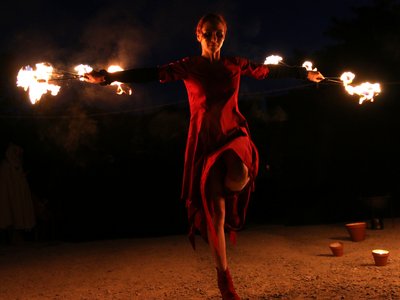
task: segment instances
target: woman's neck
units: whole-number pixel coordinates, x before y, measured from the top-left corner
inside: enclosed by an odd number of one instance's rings
[[[203,51],[202,53],[202,57],[206,58],[207,59],[211,62],[218,61],[220,60],[220,51],[214,52],[212,53]]]

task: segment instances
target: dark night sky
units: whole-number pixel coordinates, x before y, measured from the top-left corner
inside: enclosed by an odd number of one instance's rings
[[[121,59],[125,59],[121,52],[126,51],[133,51],[126,57],[131,59],[124,64],[132,66],[140,64],[149,54],[158,60],[152,63],[159,63],[185,55],[198,49],[193,34],[193,29],[199,17],[206,12],[215,11],[223,13],[229,22],[230,28],[227,44],[230,51],[262,60],[262,56],[270,51],[288,53],[294,49],[315,50],[327,43],[323,33],[329,25],[332,17],[342,18],[351,16],[351,7],[371,4],[373,0],[329,1],[270,1],[266,2],[254,1],[184,1],[180,0],[168,1],[101,1],[9,1],[6,9],[2,9],[1,23],[4,30],[0,42],[14,51],[34,52],[34,48],[38,48],[42,51],[51,50],[57,52],[56,57],[67,59],[82,57],[97,63],[111,58],[99,51],[95,57],[85,57],[89,47],[100,50],[102,45],[117,37],[121,39],[120,48],[107,51],[121,51],[111,53]],[[65,53],[65,48],[71,52]]]

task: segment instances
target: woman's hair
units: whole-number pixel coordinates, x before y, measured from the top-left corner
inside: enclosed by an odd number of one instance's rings
[[[206,22],[217,23],[222,23],[225,28],[225,33],[227,30],[227,23],[225,19],[222,15],[214,13],[208,13],[201,17],[197,24],[196,30],[196,34],[201,33],[201,30],[203,26]]]

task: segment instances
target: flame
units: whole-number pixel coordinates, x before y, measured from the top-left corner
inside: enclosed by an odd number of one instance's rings
[[[93,68],[90,66],[81,64],[77,66],[74,69],[80,77],[80,81],[85,79],[83,77],[85,73],[89,73],[93,71]],[[110,85],[114,85],[118,87],[116,93],[120,95],[124,93],[131,95],[132,94],[132,90],[128,87],[122,83],[117,81],[113,81]],[[112,65],[107,68],[107,71],[111,73],[119,71],[124,71],[122,70],[124,69],[117,65]]]
[[[341,75],[340,80],[342,80],[345,86],[351,83],[352,83],[353,79],[355,78],[355,74],[351,72],[345,72]]]
[[[83,81],[84,81],[84,74],[89,73],[93,71],[93,68],[91,66],[87,65],[80,64],[80,65],[75,66],[74,70],[76,71],[78,75],[80,80]]]
[[[355,86],[350,85],[355,77],[355,74],[354,74],[350,72],[344,72],[341,76],[340,78],[343,82],[346,91],[351,95],[352,95],[356,94],[360,96],[359,100],[359,104],[361,104],[366,100],[370,100],[371,102],[375,101],[373,97],[377,95],[381,92],[381,88],[379,83],[376,83],[372,84],[368,82],[365,82]]]
[[[374,253],[380,255],[385,255],[389,254],[389,251],[388,250],[380,249],[375,249],[371,251]]]
[[[372,102],[374,101],[374,96],[378,95],[381,91],[380,83],[372,83],[366,82],[359,84],[361,85],[353,86],[351,84],[356,76],[351,72],[345,72],[341,75],[340,80],[342,81],[346,91],[351,95],[355,94],[360,96],[359,100],[359,104],[361,104],[365,101],[368,100]],[[266,65],[283,63],[282,61],[282,57],[277,55],[271,55],[265,58],[264,64]],[[317,71],[317,68],[313,68],[313,64],[309,61],[305,61],[302,65],[308,71]]]
[[[312,62],[308,61],[305,61],[302,65],[302,67],[306,68],[306,70],[311,71],[317,71],[317,68],[314,68],[313,70],[312,65],[313,65]]]
[[[17,76],[17,87],[23,87],[25,91],[29,90],[29,97],[32,104],[34,104],[41,99],[42,95],[43,95],[50,91],[53,96],[57,95],[61,87],[57,85],[49,83],[51,79],[53,72],[53,68],[50,64],[46,63],[38,63],[34,66],[36,66],[36,71],[30,65],[21,68]]]
[[[264,64],[266,65],[273,64],[277,65],[278,64],[282,61],[282,57],[280,56],[275,55],[271,55],[267,57],[266,58]]]
[[[131,95],[132,93],[132,89],[123,84],[122,82],[115,81],[110,84],[111,85],[116,85],[117,87],[117,91],[116,93],[120,95],[124,93]],[[112,65],[108,67],[107,71],[110,73],[111,73],[124,70],[119,66],[117,65]]]
[[[54,69],[52,65],[48,63],[37,63],[35,69],[28,65],[20,69],[17,76],[17,87],[23,87],[25,91],[29,91],[29,97],[32,104],[38,103],[42,96],[48,92],[55,96],[59,93],[61,86],[49,82],[54,81],[75,79],[84,80],[84,74],[92,72],[93,70],[92,66],[80,64],[74,67],[76,73],[72,73]],[[131,95],[133,90],[120,82],[112,82],[111,85],[117,85],[117,94],[121,95],[124,93]],[[115,65],[108,68],[108,72],[114,72],[124,70],[120,67]]]

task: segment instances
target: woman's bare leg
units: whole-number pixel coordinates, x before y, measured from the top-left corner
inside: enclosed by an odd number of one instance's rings
[[[240,191],[245,187],[249,180],[248,169],[236,154],[232,151],[228,151],[223,154],[221,159],[214,165],[210,171],[208,182],[208,196],[210,201],[213,225],[217,238],[217,247],[215,247],[210,230],[208,233],[209,243],[218,269],[226,271],[227,265],[225,230],[225,200],[226,190],[235,192]]]
[[[216,235],[216,242],[214,239],[209,227],[208,234],[209,244],[214,257],[217,269],[218,286],[220,290],[223,300],[241,300],[235,290],[230,272],[228,268],[226,251],[225,226],[225,196],[227,187],[225,186],[227,170],[226,162],[225,158],[218,161],[210,171],[208,182],[208,195],[209,203],[211,207],[212,225]],[[246,177],[247,175],[247,168],[246,170]],[[235,177],[236,180],[239,177]]]
[[[210,203],[212,207],[211,211],[212,213],[212,219],[214,228],[217,238],[217,245],[214,244],[210,230],[208,230],[208,234],[209,244],[214,257],[217,268],[222,271],[226,270],[227,266],[226,247],[225,234],[224,230],[225,214],[225,203],[223,183],[223,166],[221,161],[214,166],[210,172],[208,183],[208,188]]]

